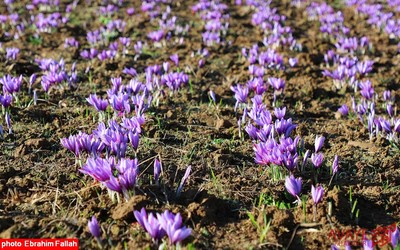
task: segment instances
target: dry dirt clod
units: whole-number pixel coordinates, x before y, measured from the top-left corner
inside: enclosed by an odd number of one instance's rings
[[[115,220],[133,220],[133,211],[135,210],[139,210],[146,205],[146,196],[140,195],[135,195],[127,202],[123,202],[119,203],[112,213],[111,217]]]

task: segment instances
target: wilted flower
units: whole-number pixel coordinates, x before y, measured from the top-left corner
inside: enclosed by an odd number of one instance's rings
[[[296,179],[293,175],[289,175],[291,176],[286,177],[285,184],[286,190],[293,196],[297,198],[301,191],[302,182],[302,178],[301,177],[297,178]]]

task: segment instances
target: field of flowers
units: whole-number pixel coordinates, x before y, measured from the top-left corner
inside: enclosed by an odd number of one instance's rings
[[[400,189],[400,1],[337,0],[333,1],[313,0],[274,1],[252,0],[153,0],[135,1],[113,0],[1,0],[0,9],[0,238],[77,238],[81,249],[393,249],[399,249]]]

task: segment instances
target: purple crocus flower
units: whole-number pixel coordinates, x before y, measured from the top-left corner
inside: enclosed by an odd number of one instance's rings
[[[270,84],[275,90],[276,91],[283,91],[285,87],[285,81],[283,79],[272,77],[268,78],[268,80]]]
[[[116,96],[115,94],[110,97],[109,101],[114,110],[119,112],[119,115],[121,115],[124,113],[130,113],[131,109],[129,102],[129,95],[122,93],[118,93]]]
[[[211,89],[209,92],[209,95],[211,99],[215,104],[216,102],[216,98],[215,94]]]
[[[298,62],[297,58],[290,58],[289,60],[289,64],[291,67],[295,67],[298,63]]]
[[[29,88],[33,87],[32,86],[35,82],[37,78],[37,75],[34,73],[30,76],[29,81]]]
[[[205,64],[205,60],[204,59],[200,59],[198,62],[199,69],[200,68],[202,68]]]
[[[60,139],[62,146],[67,149],[74,153],[76,157],[78,157],[80,152],[79,144],[76,136],[72,135],[71,134],[68,138],[64,138]]]
[[[383,98],[385,102],[387,102],[392,101],[391,92],[390,90],[385,90],[383,93]]]
[[[124,68],[122,72],[129,75],[133,77],[137,76],[137,71],[133,68]]]
[[[366,238],[364,238],[363,241],[363,249],[366,250],[374,250],[374,245],[373,241]]]
[[[131,130],[128,134],[129,141],[130,141],[132,146],[135,151],[135,153],[138,149],[140,138],[139,133],[137,132],[132,132]]]
[[[314,152],[311,156],[311,160],[315,168],[319,168],[322,164],[324,157],[322,153],[315,153],[314,155]]]
[[[179,58],[178,54],[174,54],[170,56],[171,61],[173,61],[178,68],[179,64]]]
[[[157,214],[157,217],[161,227],[164,229],[169,238],[169,243],[172,245],[178,244],[186,238],[191,235],[191,229],[186,227],[182,225],[182,217],[179,213],[175,215],[172,212],[166,211],[165,212],[161,214]]]
[[[257,128],[253,125],[252,124],[248,124],[245,128],[246,131],[249,135],[252,140],[257,140],[258,136],[257,132],[258,132]]]
[[[395,230],[390,232],[390,236],[391,242],[393,248],[396,249],[397,246],[400,240],[400,236],[398,227],[397,226],[396,224],[396,228]]]
[[[98,222],[95,216],[92,216],[91,220],[88,221],[88,227],[90,232],[96,239],[100,239],[101,235],[101,230]]]
[[[189,165],[186,170],[184,175],[178,187],[176,192],[176,196],[179,197],[184,185],[186,182],[190,174],[191,170],[191,166]]]
[[[6,48],[6,59],[9,60],[16,60],[18,55],[20,51],[19,48]]]
[[[246,103],[249,91],[247,87],[246,86],[242,86],[238,84],[237,86],[231,86],[231,90],[235,93],[236,102],[235,107],[235,112],[237,108],[239,104],[240,103]]]
[[[121,185],[116,177],[112,176],[106,181],[102,183],[111,191],[118,192],[118,193],[122,193],[122,189]]]
[[[86,99],[89,103],[90,104],[95,107],[97,111],[105,111],[107,109],[108,105],[108,102],[109,101],[98,98],[96,94],[92,94],[87,98]]]
[[[298,198],[299,193],[300,195],[302,183],[302,179],[301,177],[297,178],[296,179],[293,175],[289,175],[291,176],[286,177],[285,184],[286,190],[293,196]]]
[[[156,183],[160,182],[159,181],[159,178],[162,168],[161,162],[156,158],[154,162],[154,178]]]
[[[338,155],[335,155],[334,160],[332,166],[332,174],[333,174],[337,173],[339,165],[338,162],[339,160]]]
[[[158,31],[153,31],[148,33],[148,39],[149,37],[152,41],[157,42],[161,41],[164,37],[164,35],[165,35],[163,30],[156,30]]]
[[[79,170],[81,173],[86,174],[90,176],[96,180],[102,182],[104,182],[110,179],[110,178],[113,174],[114,163],[114,159],[115,158],[111,157],[108,159],[104,159],[99,157],[97,158],[90,157],[89,159],[88,157],[86,164],[80,169]]]
[[[313,184],[311,189],[312,197],[314,204],[318,204],[321,200],[323,196],[324,192],[324,191],[323,187],[319,185],[316,189]]]
[[[134,215],[139,224],[149,233],[153,240],[153,241],[157,242],[162,239],[165,235],[166,234],[165,229],[161,228],[159,220],[151,213],[147,215],[146,211],[143,207],[140,212],[138,211],[134,211]]]
[[[283,119],[285,117],[286,111],[286,107],[282,107],[284,108],[275,108],[274,111],[274,115],[275,115],[277,119]]]
[[[4,94],[6,95],[0,95],[0,103],[3,107],[7,108],[9,105],[10,107],[10,105],[12,101],[12,95],[8,94]]]
[[[132,7],[131,7],[127,9],[126,12],[129,16],[131,16],[135,13],[135,9]]]
[[[315,141],[315,153],[318,153],[322,147],[324,143],[325,139],[325,137],[323,136],[316,136]]]
[[[342,116],[348,116],[349,110],[348,106],[345,104],[343,104],[338,110],[338,111],[341,115]]]
[[[368,100],[372,99],[374,92],[374,88],[373,90],[372,84],[369,80],[365,80],[367,81],[361,82],[359,84],[360,90],[360,94],[366,99]]]
[[[18,92],[20,89],[22,82],[22,75],[21,75],[18,77],[12,77],[12,76],[7,74],[1,78],[0,77],[0,82],[3,86],[3,92],[6,93],[12,94]]]
[[[394,112],[393,107],[391,104],[387,103],[386,105],[386,109],[389,116],[392,117],[394,116]]]
[[[304,168],[307,162],[307,160],[310,154],[310,150],[307,150],[304,155],[303,160],[302,168]]]

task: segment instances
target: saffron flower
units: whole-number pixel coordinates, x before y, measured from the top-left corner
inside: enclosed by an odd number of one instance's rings
[[[69,150],[74,153],[76,157],[78,157],[80,152],[80,149],[78,141],[76,136],[72,135],[71,135],[67,138],[63,138],[60,140],[63,147]]]
[[[391,242],[393,248],[396,249],[397,246],[400,240],[400,237],[399,230],[396,224],[396,229],[392,232],[390,232],[390,236]]]
[[[6,48],[6,59],[9,60],[16,60],[18,55],[20,51],[19,48],[14,48],[14,47],[12,48]]]
[[[338,111],[341,115],[342,116],[348,116],[349,110],[348,106],[345,104],[343,104],[338,110]]]
[[[313,184],[311,189],[312,197],[312,198],[315,205],[318,204],[321,200],[323,196],[324,192],[324,190],[322,186],[318,186],[316,189]]]
[[[175,215],[171,212],[167,211],[161,214],[156,213],[155,215],[151,213],[148,215],[145,209],[143,208],[139,211],[134,211],[134,215],[137,221],[150,235],[156,244],[160,240],[166,235],[168,236],[170,245],[177,245],[186,238],[191,235],[191,229],[183,226],[182,221],[182,217],[179,213]]]
[[[88,221],[88,227],[90,232],[96,239],[100,239],[101,235],[101,230],[98,222],[95,216],[92,216],[91,220]]]
[[[164,229],[162,228],[161,227],[159,222],[155,216],[151,213],[148,216],[146,211],[143,207],[140,212],[138,211],[134,211],[134,215],[137,221],[150,235],[155,243],[156,243],[164,237],[166,233]]]
[[[3,107],[7,108],[9,105],[10,107],[10,105],[12,101],[12,95],[8,94],[3,94],[5,95],[0,95],[0,103]]]
[[[325,137],[323,136],[316,136],[315,143],[315,153],[318,153],[322,147],[324,143],[325,139]]]
[[[179,197],[184,185],[186,182],[190,174],[191,170],[191,166],[189,165],[185,172],[185,173],[178,187],[176,192],[176,196]]]
[[[87,98],[86,99],[89,103],[90,104],[95,107],[97,111],[105,111],[107,109],[108,105],[108,100],[105,100],[98,98],[96,94],[92,94]]]
[[[179,58],[178,54],[174,54],[170,56],[171,61],[173,61],[176,66],[179,66]]]
[[[282,107],[284,108],[275,108],[274,111],[274,115],[275,115],[277,119],[283,119],[285,117],[286,111],[286,107]]]
[[[302,184],[302,179],[301,177],[297,178],[296,179],[293,175],[289,175],[291,176],[286,177],[285,184],[286,190],[293,196],[298,198],[299,193],[300,195]]]
[[[157,214],[157,217],[159,222],[161,226],[165,231],[169,238],[169,243],[172,245],[178,244],[186,238],[191,235],[191,229],[188,228],[182,225],[182,217],[179,213],[175,215],[172,212],[166,211],[165,212],[161,214]]]
[[[363,241],[363,249],[366,250],[374,250],[374,245],[373,241],[366,238],[364,238]]]
[[[215,103],[216,103],[216,98],[215,94],[211,89],[209,92],[209,96],[211,100]]]
[[[338,162],[339,158],[338,160],[338,155],[335,155],[334,160],[332,166],[332,174],[336,174],[338,170]]]
[[[311,160],[315,168],[318,168],[322,165],[324,157],[322,153],[318,153],[314,154],[314,152],[311,156]]]
[[[155,159],[154,164],[154,178],[156,183],[159,183],[159,178],[162,168],[161,162],[157,159]]]

